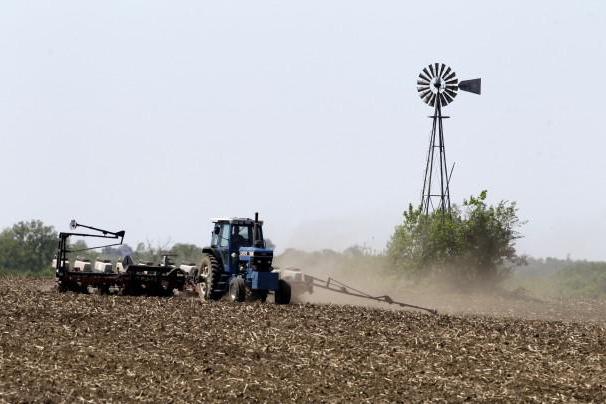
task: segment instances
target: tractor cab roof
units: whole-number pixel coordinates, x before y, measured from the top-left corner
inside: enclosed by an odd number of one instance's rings
[[[223,223],[227,223],[239,225],[243,225],[254,224],[254,219],[233,217],[229,218],[224,217],[222,218],[214,218],[213,217],[212,222],[216,224]],[[259,220],[257,223],[261,225],[264,222]]]

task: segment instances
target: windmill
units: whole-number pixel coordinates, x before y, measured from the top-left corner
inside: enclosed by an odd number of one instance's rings
[[[434,114],[429,117],[433,119],[424,177],[421,204],[421,213],[428,214],[430,209],[438,209],[444,212],[449,212],[451,207],[450,200],[450,181],[454,164],[448,172],[445,149],[442,119],[449,116],[442,116],[442,108],[452,102],[457,94],[458,90],[479,94],[481,90],[481,79],[466,80],[459,82],[454,71],[443,63],[435,63],[423,68],[417,79],[417,88],[420,98],[430,106],[434,108]]]

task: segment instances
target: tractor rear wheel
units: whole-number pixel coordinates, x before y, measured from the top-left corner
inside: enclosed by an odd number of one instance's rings
[[[237,277],[231,280],[229,288],[231,302],[243,302],[246,297],[246,284],[243,278]]]
[[[217,289],[218,283],[221,277],[221,269],[219,263],[215,257],[211,255],[204,255],[201,261],[199,273],[200,273],[199,282],[196,288],[198,292],[199,296],[202,301],[219,300],[221,297],[221,293]]]
[[[275,292],[274,297],[275,303],[280,305],[285,304],[289,304],[291,299],[291,288],[289,284],[284,280],[280,279],[278,284],[278,288]]]

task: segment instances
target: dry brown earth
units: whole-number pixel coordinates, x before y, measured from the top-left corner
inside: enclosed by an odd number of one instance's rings
[[[188,298],[149,298],[93,295],[59,294],[49,288],[48,281],[0,279],[0,402],[134,402],[264,401],[281,402],[296,401],[363,402],[436,400],[441,401],[606,401],[606,334],[603,322],[552,321],[469,315],[435,315],[354,306],[312,305],[231,304],[224,302],[203,305]]]

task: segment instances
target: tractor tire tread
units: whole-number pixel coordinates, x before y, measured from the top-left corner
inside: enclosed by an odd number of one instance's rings
[[[291,300],[291,286],[284,280],[280,279],[278,283],[278,288],[275,292],[274,297],[275,304],[282,305],[289,304]]]
[[[202,258],[202,262],[200,266],[201,270],[203,268],[205,263],[204,261],[208,259],[209,270],[207,279],[205,280],[207,288],[206,296],[204,296],[204,300],[219,300],[222,296],[224,292],[224,288],[219,287],[220,282],[222,273],[219,263],[215,257],[211,255],[206,255]]]

